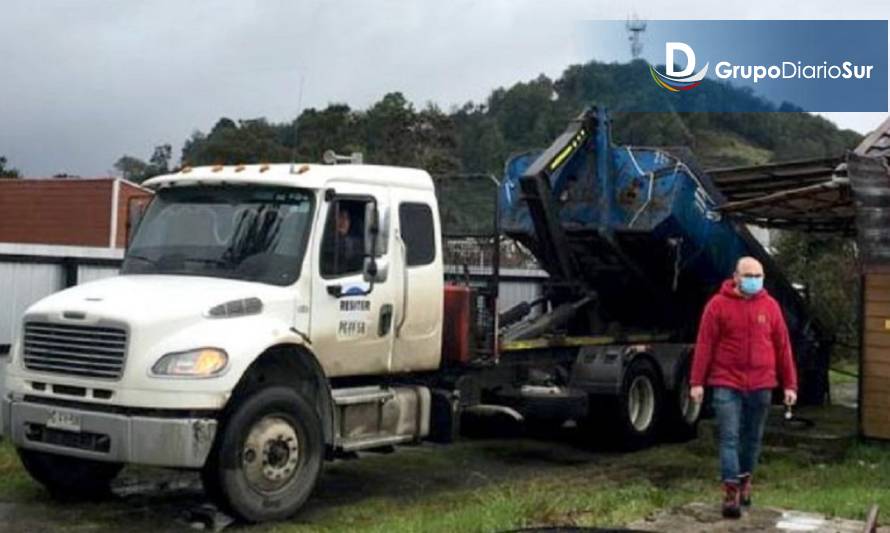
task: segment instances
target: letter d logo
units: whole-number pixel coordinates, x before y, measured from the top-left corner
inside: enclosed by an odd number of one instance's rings
[[[665,73],[658,72],[651,64],[649,68],[653,80],[660,86],[666,90],[675,93],[692,89],[700,85],[707,72],[709,66],[708,62],[699,72],[694,73],[696,62],[695,53],[688,44],[681,42],[665,42]],[[686,58],[686,65],[682,70],[678,71],[674,69],[676,52],[682,53]]]
[[[691,75],[694,71],[696,61],[693,49],[688,44],[681,42],[666,42],[665,47],[665,68],[667,76],[682,78]],[[680,71],[675,71],[674,67],[675,63],[675,52],[682,52],[686,57],[686,66]]]

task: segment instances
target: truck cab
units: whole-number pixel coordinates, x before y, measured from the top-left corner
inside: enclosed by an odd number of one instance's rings
[[[223,506],[247,520],[276,519],[292,514],[311,492],[323,458],[331,454],[420,439],[429,432],[430,394],[424,386],[380,386],[382,376],[438,370],[442,359],[443,268],[440,222],[432,179],[422,170],[370,165],[277,164],[188,168],[144,183],[157,192],[130,241],[120,276],[73,287],[37,302],[26,313],[7,368],[2,425],[32,476],[56,493],[102,491],[125,463],[202,470],[206,491]],[[332,390],[338,379],[348,385]]]

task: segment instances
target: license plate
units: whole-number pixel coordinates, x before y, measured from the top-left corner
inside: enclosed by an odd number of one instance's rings
[[[61,411],[52,411],[46,423],[46,428],[75,432],[81,432],[81,416],[73,413]]]

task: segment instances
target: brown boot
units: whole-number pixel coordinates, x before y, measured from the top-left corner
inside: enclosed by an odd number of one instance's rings
[[[740,496],[740,488],[738,483],[728,481],[723,483],[724,491],[724,497],[722,505],[722,516],[725,518],[737,519],[741,517]]]
[[[740,504],[745,507],[751,507],[752,479],[751,474],[743,474],[739,476]]]

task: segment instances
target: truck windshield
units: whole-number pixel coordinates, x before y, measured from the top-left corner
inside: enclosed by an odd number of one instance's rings
[[[132,240],[121,269],[121,274],[174,274],[233,278],[286,286],[298,279],[312,217],[313,197],[309,191],[284,187],[196,186],[162,189],[152,201]]]

